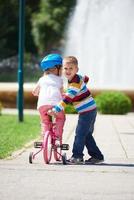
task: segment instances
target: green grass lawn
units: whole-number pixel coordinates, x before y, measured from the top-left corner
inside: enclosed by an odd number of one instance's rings
[[[0,159],[2,159],[12,155],[12,152],[22,148],[25,144],[29,142],[33,139],[37,138],[40,134],[40,120],[38,115],[25,115],[24,118],[24,122],[18,122],[18,116],[16,115],[1,115],[0,118]]]

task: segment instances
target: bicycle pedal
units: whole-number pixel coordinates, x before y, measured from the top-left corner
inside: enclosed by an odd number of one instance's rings
[[[42,146],[42,142],[34,142],[34,148],[41,148]]]
[[[61,147],[61,150],[69,150],[69,145],[67,144],[63,144],[59,147]]]

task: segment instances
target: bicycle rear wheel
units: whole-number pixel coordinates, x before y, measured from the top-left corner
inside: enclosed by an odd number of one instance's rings
[[[47,131],[44,136],[43,145],[43,157],[46,164],[49,164],[50,161],[52,156],[52,141],[51,132],[49,131]]]
[[[56,161],[60,161],[61,159],[62,154],[61,156],[62,152],[61,147],[62,143],[62,139],[58,139],[60,140],[55,140],[55,144],[54,153],[54,157]]]

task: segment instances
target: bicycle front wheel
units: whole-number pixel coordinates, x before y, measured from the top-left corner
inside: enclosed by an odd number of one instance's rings
[[[51,132],[49,131],[47,131],[44,136],[43,145],[43,154],[44,162],[47,164],[49,164],[50,161],[52,156],[52,141]]]

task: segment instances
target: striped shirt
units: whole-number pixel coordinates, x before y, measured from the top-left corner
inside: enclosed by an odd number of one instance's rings
[[[96,104],[89,90],[86,85],[86,84],[83,79],[83,77],[77,74],[76,74],[72,80],[70,81],[68,81],[68,88],[65,94],[63,99],[53,108],[53,111],[58,112],[64,110],[68,103],[69,104],[73,104],[74,107],[78,113],[82,113],[90,111],[96,108]]]

